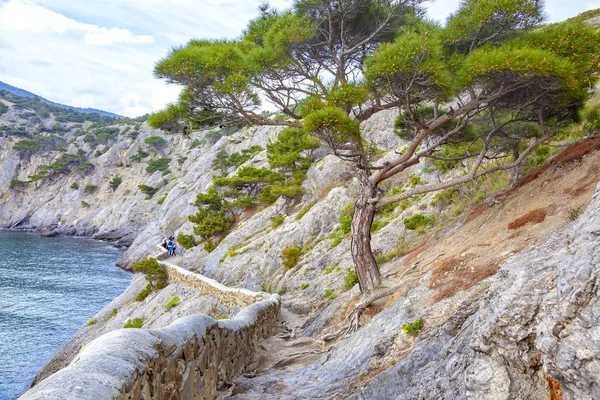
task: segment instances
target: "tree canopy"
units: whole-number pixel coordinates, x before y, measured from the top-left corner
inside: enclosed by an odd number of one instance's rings
[[[187,45],[173,49],[155,67],[155,76],[184,86],[178,103],[151,117],[149,122],[156,127],[175,130],[204,125],[243,123],[287,126],[289,135],[304,132],[328,145],[337,156],[354,164],[361,189],[355,206],[352,227],[352,250],[361,289],[365,292],[372,290],[382,281],[370,247],[370,227],[376,210],[414,195],[456,186],[490,172],[518,167],[535,148],[553,136],[556,126],[576,120],[598,78],[600,33],[579,20],[543,26],[543,4],[538,0],[463,0],[444,28],[424,19],[421,0],[297,0],[290,10],[280,12],[264,6],[239,38],[227,40],[192,40]],[[416,186],[398,195],[381,198],[380,184],[425,159],[444,161],[444,147],[469,144],[469,150],[447,161],[466,160],[470,168],[465,174],[442,182]],[[383,163],[372,162],[368,151],[369,145],[361,131],[360,123],[379,111],[397,109],[402,119],[399,123],[408,144]],[[260,113],[264,101],[277,107],[287,119],[272,119]]]

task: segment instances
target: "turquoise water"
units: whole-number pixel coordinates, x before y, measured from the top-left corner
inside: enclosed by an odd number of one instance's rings
[[[32,234],[0,230],[0,400],[13,400],[20,396],[27,388],[38,371],[65,342],[100,309],[125,290],[132,276],[114,266],[122,252],[108,244],[87,239],[62,237],[45,238]]]

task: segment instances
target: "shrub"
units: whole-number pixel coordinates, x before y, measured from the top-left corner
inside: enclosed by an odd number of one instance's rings
[[[165,172],[168,170],[169,164],[171,160],[172,159],[166,158],[160,158],[158,159],[154,159],[148,160],[147,165],[146,172],[151,174],[158,171]]]
[[[69,187],[74,190],[78,190],[79,188],[79,186],[77,182],[75,182]]]
[[[83,173],[87,173],[94,169],[95,168],[93,164],[90,162],[86,161],[79,165],[76,170],[79,172]]]
[[[403,222],[404,222],[405,228],[410,230],[414,230],[418,232],[422,231],[424,228],[432,222],[431,218],[418,213],[408,218],[405,218]]]
[[[142,148],[138,148],[137,153],[137,154],[129,158],[133,162],[141,162],[141,160],[149,156],[149,154],[141,149]]]
[[[147,198],[145,199],[151,199],[156,192],[158,192],[159,189],[155,188],[154,187],[142,184],[138,185],[138,187],[141,192],[147,195]]]
[[[176,296],[174,297],[172,297],[164,306],[167,311],[168,311],[177,306],[180,302],[180,298]]]
[[[162,197],[157,201],[158,206],[159,205],[163,205],[163,204],[167,197],[167,195],[166,195]]]
[[[423,183],[420,177],[416,175],[412,175],[409,180],[409,185],[412,187],[416,186]]]
[[[281,289],[276,292],[278,295],[282,296],[286,294],[287,290],[287,288],[285,287]]]
[[[88,202],[84,201],[81,201],[81,206],[85,208],[90,208],[91,206]]]
[[[333,264],[324,270],[324,275],[328,275],[329,274],[335,269],[339,266],[340,262],[341,261],[335,261]]]
[[[113,308],[110,314],[106,316],[103,320],[103,322],[107,322],[108,321],[117,315],[117,309],[115,308]]]
[[[145,300],[152,291],[152,288],[150,284],[147,284],[145,288],[140,291],[135,298],[135,301],[139,302]]]
[[[202,142],[198,139],[196,138],[195,140],[194,138],[190,145],[190,149],[193,149],[202,145]]]
[[[15,189],[20,190],[27,188],[31,182],[18,180],[17,179],[13,179],[12,181],[11,179],[9,186],[11,189]]]
[[[324,292],[324,297],[328,300],[330,301],[336,298],[337,297],[333,292],[331,289],[326,289]]]
[[[85,186],[83,191],[85,192],[83,193],[90,193],[94,192],[97,188],[97,185],[89,184]]]
[[[295,218],[295,220],[299,220],[318,202],[315,200],[308,204],[299,212]]]
[[[152,289],[161,289],[167,286],[168,282],[167,283],[168,276],[166,271],[158,262],[155,258],[150,258],[133,264],[133,272],[139,272],[144,274],[146,279],[149,283]]]
[[[281,258],[282,264],[286,269],[290,269],[296,266],[301,255],[301,250],[296,247],[286,247],[282,252]]]
[[[122,178],[120,175],[116,175],[112,177],[112,178],[109,182],[109,186],[114,190],[115,190],[119,187],[122,182]]]
[[[341,230],[337,229],[330,235],[330,236],[332,240],[330,247],[331,248],[333,248],[340,244],[342,239],[342,234]]]
[[[162,137],[154,135],[147,138],[143,141],[148,145],[151,146],[158,150],[162,147],[164,147],[167,143]]]
[[[225,315],[219,315],[214,318],[217,320],[223,320],[227,319],[227,316]]]
[[[358,283],[358,279],[356,271],[352,268],[347,268],[346,273],[344,277],[345,286],[348,290],[352,288]]]
[[[352,204],[348,204],[342,211],[342,212],[339,218],[339,222],[341,223],[340,230],[342,234],[347,234],[349,233],[351,229],[352,217],[353,208]]]
[[[285,219],[285,215],[277,215],[272,217],[271,218],[272,228],[274,229],[282,224],[284,224],[283,223]]]
[[[86,326],[91,326],[96,324],[97,322],[96,318],[94,318],[90,319],[87,323]]]
[[[211,240],[207,240],[204,244],[203,248],[208,252],[210,253],[211,252],[218,247],[218,243],[216,243]]]
[[[144,318],[142,317],[138,317],[140,318],[136,318],[128,320],[124,325],[123,328],[142,328],[144,322]]]
[[[580,217],[583,213],[584,212],[584,208],[582,205],[578,206],[577,206],[570,209],[566,217],[567,222],[568,221],[574,221]]]
[[[407,323],[402,326],[402,331],[408,333],[411,337],[416,337],[418,333],[422,328],[424,324],[424,320],[423,319],[419,319],[410,323]]]
[[[301,289],[304,290],[309,287],[309,284],[307,282],[303,282],[301,286]]]
[[[197,244],[193,235],[187,235],[180,233],[177,237],[177,241],[183,248],[188,249],[189,249],[197,245]]]

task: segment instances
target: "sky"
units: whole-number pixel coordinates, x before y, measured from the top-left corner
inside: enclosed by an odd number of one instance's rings
[[[257,7],[265,0],[0,0],[0,81],[32,92],[53,101],[74,106],[96,108],[132,117],[158,110],[176,99],[181,88],[169,86],[153,77],[153,69],[156,62],[166,55],[170,48],[184,44],[191,38],[222,38],[239,36],[249,19],[258,16]],[[587,10],[600,7],[600,0],[546,0],[546,12],[551,22],[563,20]],[[427,3],[429,17],[441,21],[456,9],[460,0],[435,0]],[[279,9],[288,8],[293,0],[270,0],[269,4]]]

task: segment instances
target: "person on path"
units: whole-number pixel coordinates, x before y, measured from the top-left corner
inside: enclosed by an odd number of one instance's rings
[[[176,256],[176,253],[177,245],[175,241],[172,241],[172,246],[173,256]]]
[[[173,241],[171,240],[169,240],[167,246],[168,246],[168,250],[169,256],[172,256],[173,254]]]

